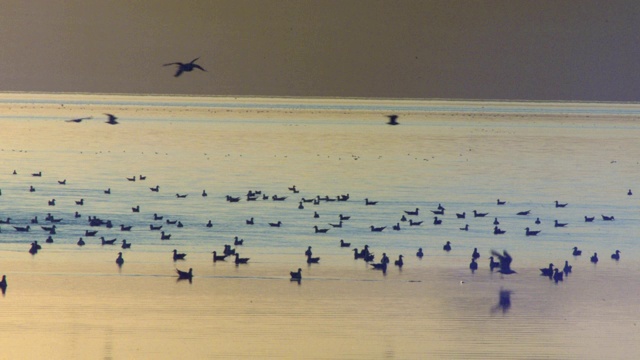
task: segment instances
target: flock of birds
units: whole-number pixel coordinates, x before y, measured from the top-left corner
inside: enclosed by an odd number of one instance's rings
[[[351,248],[354,259],[361,259],[370,265],[372,270],[378,270],[385,274],[391,261],[384,251],[379,261],[375,261],[376,256],[367,244],[359,252],[359,248]],[[506,250],[499,252],[492,250],[489,259],[489,269],[505,276],[517,273],[511,267],[513,258]],[[244,244],[244,240],[235,236],[233,246],[226,244],[221,252],[213,251],[213,262],[225,261],[231,256],[235,265],[247,264],[251,258],[242,257],[236,249]],[[553,280],[557,283],[572,272],[572,267],[566,260],[562,270],[552,263],[540,269],[541,275]],[[303,209],[307,203],[317,205],[323,202],[345,202],[351,200],[349,193],[333,197],[316,195],[312,198],[299,198],[298,209]],[[424,221],[417,221],[421,209],[405,210],[396,224],[391,227],[393,231],[401,231],[401,223],[411,226],[421,226]],[[48,213],[44,220],[48,224],[39,226],[50,234],[45,243],[53,243],[52,235],[56,234],[57,227],[63,220]],[[290,196],[267,195],[259,191],[249,190],[246,195],[246,201],[268,200],[283,202]],[[30,220],[30,224],[25,226],[13,223],[11,218],[0,220],[0,224],[11,224],[16,232],[27,233],[31,230],[31,225],[36,226],[40,224],[37,214]],[[155,213],[148,230],[160,232],[160,240],[170,240],[172,235],[162,231],[163,224],[157,225],[164,217]],[[94,215],[87,218],[89,228],[114,228],[113,222]],[[349,215],[339,214],[339,223],[329,223],[330,228],[313,227],[315,233],[323,234],[334,228],[342,228],[351,219]],[[442,204],[438,204],[437,209],[431,210],[434,226],[441,225],[446,211]],[[309,245],[304,254],[308,265],[320,263],[320,257],[314,255]],[[479,269],[477,261],[480,257],[478,249],[474,248],[469,266],[472,273]],[[193,268],[186,271],[175,268],[179,280],[185,279],[190,281],[193,277]],[[302,268],[290,272],[290,280],[299,282],[302,280]],[[494,218],[493,235],[501,235],[507,232],[500,228],[499,218]],[[43,247],[36,241],[32,241],[29,251],[34,256]],[[173,249],[173,262],[185,259],[187,255]],[[117,238],[107,239],[100,237],[100,245],[115,245]],[[226,201],[232,203],[242,201],[242,196],[225,195]],[[490,213],[473,210],[471,215],[475,218],[486,218]],[[541,231],[525,227],[525,236],[537,236]],[[399,268],[404,267],[404,257],[401,253],[393,264]],[[370,225],[370,232],[384,232],[388,227]],[[118,266],[123,266],[124,262],[123,252],[119,251],[115,261]],[[144,175],[125,178],[129,183],[147,179]],[[95,237],[99,230],[85,230],[82,236],[87,237]],[[179,228],[184,226],[180,220],[166,220],[166,224],[174,225]],[[442,249],[446,252],[452,251],[452,242],[447,240]],[[378,202],[365,198],[363,206],[376,206]],[[132,225],[119,224],[121,232],[131,231]],[[341,239],[338,245],[342,248],[350,248],[352,244]],[[130,249],[132,244],[123,239],[121,245],[122,250]],[[525,217],[531,215],[531,210],[516,212],[517,216]],[[617,249],[610,257],[619,262],[621,252]],[[0,286],[3,292],[7,289],[6,276],[3,276]],[[581,256],[583,252],[575,246],[572,253],[573,257]],[[268,223],[270,227],[282,227],[282,221]],[[568,204],[555,201],[555,208],[565,208]],[[564,227],[568,224],[554,220],[554,227]],[[422,258],[425,254],[420,247],[416,253],[416,258]],[[602,221],[614,221],[615,217],[602,215]],[[287,189],[294,194],[300,194],[295,185]],[[457,219],[466,219],[466,212],[455,214]],[[245,220],[246,225],[255,225],[254,217]],[[160,192],[160,186],[149,187],[150,192]],[[78,206],[83,206],[86,202],[82,198],[74,202]],[[594,264],[598,262],[598,256],[595,252],[590,260]],[[131,208],[132,213],[140,213],[140,205]],[[81,236],[76,244],[83,247],[86,243]],[[56,206],[56,199],[50,199],[47,206]],[[176,198],[186,198],[188,194],[175,193]],[[585,216],[585,222],[593,222],[595,217]],[[42,171],[30,175],[34,177],[42,178]],[[496,205],[501,206],[507,203],[498,199]],[[79,219],[81,215],[77,210],[72,216]],[[66,179],[57,181],[59,185],[66,185]],[[209,228],[213,225],[210,219],[204,226]],[[467,223],[460,231],[470,231]],[[107,196],[112,192],[110,188],[103,191]],[[208,193],[204,189],[200,196],[207,197]],[[313,218],[317,219],[320,215],[314,210]],[[35,188],[31,185],[28,192],[36,192]],[[540,219],[536,218],[533,224],[541,224]],[[18,175],[14,169],[13,175]],[[628,195],[632,194],[630,189]]]

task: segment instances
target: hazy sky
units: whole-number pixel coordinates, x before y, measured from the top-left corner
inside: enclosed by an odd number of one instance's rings
[[[68,1],[50,0],[4,0],[0,10],[0,91],[78,92],[282,96],[421,98],[640,101],[640,0],[608,1],[558,0],[504,1],[391,1],[320,0],[316,1],[234,0],[179,1],[155,0]],[[197,57],[207,72],[193,72],[174,78],[174,69],[162,64],[176,61],[187,62]]]

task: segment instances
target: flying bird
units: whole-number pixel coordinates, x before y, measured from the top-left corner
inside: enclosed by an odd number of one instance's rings
[[[387,115],[387,116],[389,119],[390,120],[386,123],[389,125],[399,125],[399,123],[397,121],[398,115],[394,115],[396,114],[392,115]]]
[[[184,72],[190,72],[195,69],[199,69],[206,72],[206,70],[197,64],[194,63],[199,59],[199,57],[188,63],[184,63],[178,62],[164,64],[163,66],[177,65],[178,67],[174,77],[178,77],[179,76]]]
[[[94,117],[82,117],[84,118],[79,118],[67,120],[64,121],[66,122],[72,122],[79,123],[84,120],[92,119]]]
[[[109,119],[106,122],[107,124],[114,125],[118,124],[117,120],[116,122],[117,117],[111,114],[107,113],[103,114],[106,115],[107,115]]]
[[[510,266],[512,261],[512,258],[509,253],[505,250],[504,249],[503,254],[501,254],[493,249],[490,253],[494,256],[499,259],[500,266],[500,270],[498,270],[498,272],[504,275],[514,274],[517,273],[513,270],[512,270]]]

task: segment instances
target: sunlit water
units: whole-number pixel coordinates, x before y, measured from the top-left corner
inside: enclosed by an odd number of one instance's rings
[[[630,105],[546,104],[318,100],[234,99],[6,95],[0,106],[0,219],[12,218],[0,231],[0,269],[10,284],[0,303],[3,310],[0,345],[6,358],[399,358],[579,358],[636,358],[640,352],[640,290],[639,205],[640,108]],[[392,263],[403,253],[403,269],[390,265],[385,276],[354,256],[350,248],[339,247],[340,238],[360,249],[367,243],[378,259],[386,252]],[[250,264],[235,266],[232,259],[214,264],[211,252],[233,242],[235,235],[245,241],[237,250]],[[506,276],[488,270],[490,250],[509,250],[517,274]],[[567,259],[574,271],[558,285],[538,274],[551,262],[561,269]],[[45,243],[46,213],[61,219],[52,244]],[[248,190],[287,197],[286,201],[244,201]],[[301,198],[348,195],[349,201],[298,204]],[[132,242],[131,250],[100,244],[99,236]],[[418,227],[399,221],[403,213],[419,207],[420,215],[407,217],[424,223]],[[114,228],[88,226],[88,215],[112,220]],[[193,282],[177,281],[176,269],[194,268]],[[511,308],[499,308],[499,290],[511,290]],[[472,274],[468,268],[473,248],[480,250],[479,270]],[[321,263],[307,266],[303,251],[310,245]],[[387,126],[385,114],[399,112],[401,126]],[[446,207],[442,225],[432,225],[438,204]],[[160,240],[160,232],[149,230],[149,224],[162,225],[171,240]],[[302,283],[289,282],[289,272],[302,268]],[[105,112],[117,114],[120,125],[105,125]],[[35,239],[44,247],[34,257],[26,251]],[[172,249],[189,254],[184,261],[173,262]],[[94,119],[75,124],[63,120],[94,115]],[[526,226],[542,232],[536,237],[525,237]],[[495,217],[506,234],[493,235]],[[126,263],[120,269],[114,261],[121,250]],[[32,226],[29,233],[16,232],[12,226]],[[352,217],[339,229],[339,213]],[[225,201],[226,195],[243,197],[237,204]],[[580,258],[570,255],[575,245],[584,251]],[[387,226],[381,234],[369,231],[370,226]],[[595,266],[588,259],[595,251],[601,259]],[[615,262],[609,256],[618,248],[622,260]],[[446,254],[441,246],[451,240],[453,250]],[[326,234],[315,234],[313,226],[330,229]],[[133,226],[132,232],[120,232],[120,224]],[[184,227],[167,224],[166,219],[182,221]],[[421,260],[414,255],[420,246],[426,254]],[[96,237],[84,237],[84,231],[98,230]],[[615,221],[603,222],[600,215],[615,216]],[[564,228],[553,227],[554,220],[569,224]],[[81,236],[88,243],[82,248],[75,244]],[[594,223],[584,223],[584,216],[596,216]],[[474,219],[473,210],[490,214]],[[267,223],[279,221],[284,225],[275,229]],[[365,207],[365,198],[379,203]],[[556,209],[554,200],[569,206]],[[287,189],[294,185],[301,191],[296,194]],[[154,213],[165,217],[162,221],[153,220]],[[515,213],[531,209],[527,217]],[[40,224],[29,224],[36,215]],[[497,198],[508,202],[498,207]],[[390,229],[399,222],[401,231]]]

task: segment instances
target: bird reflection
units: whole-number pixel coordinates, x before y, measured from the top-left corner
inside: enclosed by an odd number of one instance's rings
[[[501,311],[504,315],[508,312],[511,307],[511,300],[510,295],[511,297],[512,291],[510,290],[506,290],[501,288],[499,292],[499,300],[498,304],[497,304],[491,308],[491,313],[493,314],[499,311]]]

